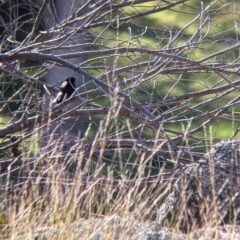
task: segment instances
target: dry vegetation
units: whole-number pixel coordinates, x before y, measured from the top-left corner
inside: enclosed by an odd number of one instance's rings
[[[3,43],[0,59],[1,83],[3,94],[0,100],[0,127],[1,203],[0,220],[3,239],[149,239],[145,232],[164,230],[159,220],[157,228],[150,226],[156,219],[158,210],[187,164],[196,162],[222,138],[233,139],[238,137],[239,111],[239,45],[238,35],[240,7],[238,1],[193,1],[187,0],[151,1],[147,0],[99,1],[88,0],[78,5],[68,5],[68,12],[58,18],[58,10],[51,0],[23,2],[7,0],[0,7],[1,12],[0,19]],[[64,80],[64,75],[77,77],[77,88],[73,96],[59,105],[51,104],[51,97],[42,92],[44,82],[54,92],[59,86],[51,84]],[[186,238],[201,238],[202,233],[193,233],[199,226],[194,227]],[[209,239],[219,238],[217,227],[208,234]],[[180,239],[183,234],[171,235],[163,231],[169,238]],[[57,79],[47,77],[50,71],[56,73]],[[169,223],[174,233],[180,231]],[[176,217],[173,224],[178,226]],[[216,227],[214,222],[208,226]]]

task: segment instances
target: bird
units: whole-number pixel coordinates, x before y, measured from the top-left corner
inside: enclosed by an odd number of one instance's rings
[[[57,94],[53,101],[53,103],[59,104],[70,97],[73,93],[74,92],[76,87],[75,84],[75,77],[70,77],[63,81]],[[55,95],[55,92],[50,89],[45,83],[44,85],[43,85],[45,89],[48,93],[50,95]]]

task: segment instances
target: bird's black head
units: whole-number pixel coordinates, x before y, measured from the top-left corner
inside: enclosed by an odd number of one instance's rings
[[[73,83],[71,84],[75,84],[75,77],[69,77],[67,80],[67,81]]]

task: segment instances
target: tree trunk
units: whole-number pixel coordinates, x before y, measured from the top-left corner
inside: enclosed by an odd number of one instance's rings
[[[86,124],[83,118],[74,119],[70,118],[72,119],[63,120],[56,126],[51,126],[48,130],[46,141],[44,145],[49,145],[49,136],[54,130],[54,139],[59,139],[59,137],[63,137],[65,141],[69,141],[74,139],[78,136],[83,136],[86,128]],[[78,1],[72,0],[68,1],[62,0],[56,0],[55,5],[51,4],[51,17],[46,18],[46,23],[44,24],[48,27],[54,27],[54,25],[59,24],[68,17],[81,7],[83,1]],[[77,77],[75,83],[77,88],[82,85],[83,81],[82,76],[72,70],[64,67],[59,66],[55,66],[49,70],[46,76],[46,83],[52,85],[63,81],[67,78],[71,76]],[[75,52],[81,50],[78,48],[69,50],[67,49],[61,50],[53,50],[54,54],[62,54],[71,52]],[[83,39],[79,38],[78,39],[74,38],[74,43],[71,37],[65,44],[73,44],[75,45],[83,43]],[[78,105],[81,104],[81,100],[76,100],[69,105],[66,109],[63,109],[63,111],[68,111]],[[85,59],[81,58],[76,58],[68,60],[75,64],[81,63]],[[48,108],[50,102],[48,96],[46,99],[46,108]],[[76,23],[74,27],[79,27],[82,23]],[[67,32],[71,30],[66,29]],[[53,135],[51,138],[52,142]],[[50,13],[50,11],[47,12]]]

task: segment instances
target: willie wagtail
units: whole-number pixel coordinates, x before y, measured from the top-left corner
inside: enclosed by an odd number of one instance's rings
[[[72,95],[75,90],[76,86],[75,85],[75,79],[74,77],[70,77],[63,81],[60,87],[60,91],[57,94],[53,101],[53,103],[57,103],[58,104],[62,102],[66,99],[67,99]],[[56,94],[52,91],[50,89],[47,85],[44,85],[45,90],[47,91],[49,95],[54,95]]]

